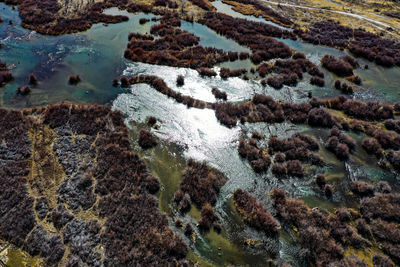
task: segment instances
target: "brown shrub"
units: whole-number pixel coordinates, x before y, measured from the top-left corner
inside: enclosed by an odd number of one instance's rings
[[[139,145],[144,149],[148,149],[154,147],[158,144],[157,140],[154,135],[150,133],[151,132],[145,129],[141,129],[139,133]]]
[[[276,235],[280,229],[280,225],[278,221],[269,213],[265,211],[262,203],[257,201],[256,198],[244,190],[239,189],[234,192],[233,199],[236,207],[238,211],[242,216],[245,222],[250,225],[250,226],[263,231],[268,235]]]
[[[214,168],[208,166],[204,163],[199,163],[191,159],[187,162],[187,166],[181,183],[180,188],[183,192],[188,193],[190,197],[192,202],[200,209],[205,203],[215,204],[220,189],[226,182],[226,178],[223,173]]]

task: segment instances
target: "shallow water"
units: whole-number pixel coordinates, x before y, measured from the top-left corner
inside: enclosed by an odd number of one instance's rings
[[[362,84],[360,87],[356,86],[355,97],[366,100],[373,99],[378,99],[389,102],[395,102],[399,100],[400,96],[400,91],[397,89],[400,88],[400,68],[398,67],[388,68],[381,66],[362,58],[356,58],[361,67],[354,70],[355,75],[361,76]],[[321,66],[320,61],[325,54],[333,55],[337,57],[348,55],[352,55],[349,51],[345,50],[343,51],[325,46],[314,45],[300,41],[296,41],[283,39],[277,39],[285,43],[294,50],[303,52],[308,59],[319,66]],[[325,79],[326,87],[330,88],[334,88],[333,84],[336,79],[346,81],[321,67],[325,75]],[[323,97],[330,97],[339,94],[339,92],[332,90],[324,90],[325,88],[322,90],[313,90],[316,96]],[[368,69],[364,69],[364,65],[368,65]]]
[[[249,48],[241,46],[235,42],[220,35],[215,32],[207,27],[201,24],[194,22],[193,23],[181,20],[181,29],[190,32],[194,34],[200,38],[199,44],[205,47],[212,47],[226,51],[242,52],[246,52],[250,53],[251,51]]]
[[[240,18],[263,23],[269,24],[279,28],[287,30],[292,31],[292,29],[284,27],[271,21],[269,21],[260,16],[258,17],[254,16],[244,15],[232,9],[232,6],[229,5],[224,3],[220,0],[216,1],[211,2],[211,3],[217,10],[217,12],[225,13],[226,14],[236,18]]]
[[[173,227],[173,218],[179,218],[185,222],[192,222],[195,226],[199,212],[194,209],[186,216],[178,214],[171,200],[178,187],[188,158],[204,161],[220,170],[228,177],[228,181],[222,189],[216,204],[216,210],[221,219],[223,231],[220,236],[212,232],[201,235],[194,242],[185,238],[192,249],[189,257],[205,264],[223,265],[264,266],[268,259],[267,249],[280,251],[280,257],[295,266],[304,266],[298,259],[298,248],[291,242],[290,233],[282,231],[279,244],[267,239],[264,235],[244,225],[233,205],[231,197],[235,189],[242,188],[255,195],[270,209],[271,203],[268,194],[273,187],[283,188],[292,196],[301,197],[308,205],[332,211],[337,205],[355,205],[352,199],[343,197],[348,191],[348,184],[355,176],[367,175],[373,180],[387,180],[396,187],[398,183],[396,174],[381,170],[376,164],[376,160],[359,149],[346,164],[338,161],[334,155],[322,147],[329,134],[328,130],[287,123],[277,124],[260,123],[239,125],[233,128],[227,128],[218,122],[212,110],[190,109],[163,95],[147,85],[139,84],[125,90],[111,87],[112,79],[121,75],[153,74],[163,79],[172,89],[199,99],[212,102],[216,101],[211,91],[214,86],[227,92],[229,101],[240,102],[249,99],[256,93],[264,93],[281,100],[298,102],[306,100],[307,92],[312,89],[314,96],[336,96],[340,93],[332,88],[336,77],[324,70],[327,85],[323,88],[311,86],[307,75],[296,87],[285,87],[279,90],[261,86],[259,80],[245,80],[238,78],[221,79],[221,77],[203,78],[194,70],[126,61],[123,56],[128,34],[133,31],[146,33],[155,22],[139,25],[138,20],[143,17],[150,18],[154,15],[138,14],[134,15],[115,9],[107,10],[111,14],[128,14],[130,21],[110,26],[94,25],[88,32],[54,37],[41,35],[20,27],[17,13],[7,6],[0,4],[0,16],[6,21],[11,18],[15,25],[11,27],[6,23],[0,24],[0,38],[4,47],[0,51],[0,60],[16,65],[12,72],[16,80],[0,89],[1,107],[20,108],[59,102],[65,100],[81,103],[112,104],[113,108],[121,111],[127,116],[126,121],[131,130],[132,148],[144,158],[152,173],[161,179],[162,187],[159,194],[159,208],[169,215]],[[322,155],[327,164],[324,168],[310,167],[310,175],[304,178],[277,179],[269,172],[262,175],[255,174],[247,161],[241,159],[236,151],[241,136],[249,136],[253,130],[267,135],[264,144],[272,134],[276,134],[283,138],[299,131],[314,135],[319,141]],[[369,64],[369,70],[357,69],[356,74],[362,76],[364,89],[359,89],[355,95],[360,98],[393,101],[399,100],[398,89],[400,85],[400,68],[386,69],[359,58],[360,65]],[[249,49],[221,36],[204,26],[196,23],[182,22],[182,28],[198,35],[202,45],[234,51],[247,51]],[[161,141],[160,146],[144,152],[137,146],[137,129],[142,128],[147,116],[154,116],[160,119],[159,128],[151,130]],[[298,41],[282,40],[293,49],[304,52],[310,60],[319,65],[323,55],[330,54],[337,56],[344,55],[348,52],[321,46],[316,46]],[[329,181],[335,185],[335,193],[332,200],[325,199],[313,183],[313,174],[325,172]],[[15,95],[16,88],[26,83],[30,72],[37,74],[40,82],[31,95],[24,97]],[[229,67],[233,69],[255,67],[249,60],[222,63],[214,69],[218,72],[220,67]],[[266,20],[233,12],[229,6],[215,0],[213,4],[225,13],[254,20]],[[83,81],[77,86],[69,86],[66,78],[71,74],[80,74]],[[185,76],[185,86],[176,87],[177,75]],[[256,246],[245,245],[245,240],[256,240]],[[353,135],[359,144],[364,136]],[[181,230],[174,228],[181,234]]]

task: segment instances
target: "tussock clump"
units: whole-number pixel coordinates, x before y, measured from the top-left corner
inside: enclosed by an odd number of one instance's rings
[[[29,73],[28,80],[29,80],[29,84],[33,85],[37,85],[38,81],[37,77],[32,73],[30,75]]]
[[[213,77],[217,75],[217,74],[214,70],[207,68],[203,67],[198,69],[197,70],[201,76]]]
[[[76,105],[68,103],[15,111],[0,110],[0,139],[9,148],[7,153],[0,153],[0,161],[5,162],[0,170],[0,183],[11,191],[0,192],[0,218],[0,238],[34,255],[42,257],[46,266],[61,265],[61,259],[66,256],[67,264],[108,265],[136,265],[161,266],[187,263],[184,259],[187,253],[186,244],[169,228],[167,217],[159,212],[157,199],[149,193],[159,190],[159,181],[150,174],[144,162],[135,154],[131,152],[127,130],[120,112],[112,111],[109,107],[96,105]],[[57,171],[57,164],[61,165],[62,172],[66,177],[52,194],[41,193],[43,189],[52,190],[48,185]],[[80,212],[90,208],[96,211],[88,222],[78,218]],[[41,224],[45,221],[52,224],[61,232],[46,233]],[[38,167],[38,173],[27,180],[33,163]],[[53,160],[58,164],[49,163],[39,165],[45,161],[36,153],[41,153],[48,159]],[[27,189],[33,185],[39,190],[33,193]],[[69,256],[65,255],[65,244],[69,247]],[[134,256],[127,251],[143,251]],[[55,207],[49,197],[59,202]],[[101,252],[93,249],[100,246],[104,248]],[[74,201],[80,202],[76,210]],[[42,142],[48,137],[50,141]],[[46,171],[50,167],[51,172]]]
[[[203,24],[224,36],[234,40],[241,45],[250,47],[252,54],[250,57],[254,64],[259,64],[263,61],[269,60],[273,58],[287,58],[291,57],[292,53],[289,47],[285,44],[276,40],[271,37],[286,38],[295,38],[294,34],[288,31],[263,23],[259,23],[243,19],[231,17],[231,16],[221,13],[211,12],[207,12],[199,21],[199,23]]]
[[[68,77],[68,81],[70,85],[77,85],[81,80],[80,76],[78,75],[71,75]]]
[[[189,211],[191,207],[191,200],[189,194],[185,193],[181,190],[179,190],[175,192],[174,196],[174,200],[177,205],[178,210],[182,213],[185,213]]]
[[[364,216],[366,220],[372,220],[378,218],[390,222],[395,222],[400,223],[400,207],[399,209],[400,201],[400,195],[396,194],[377,194],[371,198],[365,198],[361,200],[360,212]]]
[[[158,144],[157,140],[154,135],[150,133],[151,132],[145,129],[141,129],[139,133],[139,145],[144,149],[148,149],[154,147]]]
[[[357,85],[361,85],[362,82],[361,77],[353,75],[353,76],[346,77],[346,80],[350,81],[350,82],[355,84]]]
[[[129,35],[129,42],[124,54],[125,58],[132,60],[151,64],[164,65],[197,69],[202,76],[216,76],[216,74],[211,68],[218,63],[224,62],[238,58],[237,53],[235,58],[232,58],[232,54],[227,53],[222,50],[218,49],[199,45],[199,38],[193,34],[180,29],[180,18],[177,12],[164,12],[159,24],[152,26],[150,32],[153,35],[146,35],[137,33]],[[157,36],[160,38],[153,38]]]
[[[308,123],[313,126],[329,127],[330,128],[336,125],[337,124],[336,122],[330,113],[324,108],[312,108],[308,115]]]
[[[337,127],[333,127],[331,131],[331,135],[326,144],[326,148],[332,152],[340,159],[344,160],[348,159],[349,155],[354,151],[356,146],[355,141],[355,140],[348,135],[339,130]]]
[[[348,55],[344,56],[343,56],[339,58],[339,59],[348,63],[354,68],[356,68],[360,67],[360,65],[356,59]]]
[[[285,161],[286,159],[286,155],[283,153],[279,152],[275,154],[274,161],[275,162],[281,163]]]
[[[290,160],[286,162],[287,170],[287,174],[290,176],[303,177],[304,173],[304,169],[302,163],[298,160]]]
[[[148,125],[152,127],[153,126],[157,123],[157,119],[155,117],[151,116],[150,116],[146,118],[147,124]]]
[[[271,196],[277,213],[277,217],[281,223],[290,227],[295,227],[298,229],[299,241],[302,252],[302,257],[309,262],[318,266],[323,266],[336,265],[341,266],[341,261],[348,261],[348,257],[344,257],[344,247],[349,247],[362,248],[368,245],[368,241],[359,236],[356,229],[349,223],[356,218],[351,211],[340,209],[334,215],[327,212],[323,212],[318,209],[312,209],[305,205],[303,201],[298,199],[290,199],[286,197],[285,191],[277,189],[273,189]],[[326,184],[325,188],[328,188]]]
[[[269,65],[265,63],[261,64],[257,67],[257,72],[259,73],[260,77],[265,78],[267,74],[271,73],[272,69],[272,66]]]
[[[335,83],[335,88],[345,94],[350,94],[354,93],[354,89],[351,85],[350,87],[347,83],[342,83],[338,80],[336,80]]]
[[[191,200],[199,209],[206,203],[215,204],[220,189],[226,182],[226,178],[223,173],[214,168],[208,166],[204,163],[200,163],[190,159],[187,164],[180,187],[182,191],[190,196]]]
[[[120,84],[119,83],[118,79],[114,78],[116,79],[113,79],[112,84],[113,87],[119,87]]]
[[[282,176],[286,174],[292,176],[302,177],[304,174],[304,170],[303,166],[301,162],[307,162],[316,165],[324,164],[315,153],[311,151],[319,151],[319,146],[315,139],[311,137],[301,133],[295,133],[293,136],[285,139],[279,139],[276,137],[271,137],[268,143],[270,153],[275,154],[275,161],[278,162],[274,164],[272,168],[272,172],[277,176]]]
[[[381,181],[377,183],[375,187],[376,192],[384,194],[388,194],[392,192],[392,189],[390,185],[385,181]]]
[[[326,184],[324,187],[324,193],[327,198],[331,198],[333,194],[333,186],[330,184]]]
[[[347,61],[346,61],[341,58],[337,58],[333,56],[329,55],[325,55],[321,60],[321,62],[322,66],[337,75],[342,77],[351,76],[353,75],[353,71],[354,67]]]
[[[293,54],[292,58],[295,59],[306,59],[306,57],[304,53],[300,52],[297,52]]]
[[[374,193],[374,186],[364,181],[353,181],[351,184],[351,188],[352,192],[361,197],[372,196]]]
[[[256,139],[260,140],[265,138],[265,135],[262,134],[257,132],[252,132],[252,137],[250,137]]]
[[[393,117],[393,106],[389,104],[383,103],[379,101],[372,101],[364,102],[360,100],[356,99],[350,99],[343,103],[343,111],[348,115],[354,117],[358,119],[367,120],[380,120],[389,119]]]
[[[31,90],[31,88],[27,85],[23,86],[17,88],[17,93],[24,96],[30,94]]]
[[[127,2],[123,3],[123,1],[116,1],[105,3],[89,3],[87,9],[83,12],[73,12],[77,13],[74,17],[68,16],[60,17],[60,11],[63,7],[55,0],[48,0],[40,1],[28,0],[26,1],[22,1],[18,9],[22,20],[22,26],[29,29],[34,30],[42,34],[54,35],[58,35],[88,30],[94,23],[104,23],[108,24],[115,23],[119,23],[130,19],[126,16],[116,15],[116,16],[104,14],[103,12],[105,8],[118,6],[125,9]],[[139,11],[151,11],[151,6],[146,5],[142,5]]]
[[[214,210],[210,204],[209,203],[205,203],[202,208],[199,223],[199,228],[202,230],[208,231],[213,225],[213,224],[217,223],[218,219],[218,218]]]
[[[177,81],[176,82],[178,86],[183,86],[184,84],[184,77],[181,75],[180,74],[177,78]]]
[[[139,19],[139,24],[142,25],[143,25],[150,21],[150,20],[146,18],[143,18]]]
[[[226,101],[227,100],[227,96],[226,92],[222,91],[217,88],[213,88],[212,90],[212,94],[216,97],[214,98],[224,100]]]
[[[388,149],[399,150],[400,148],[400,135],[395,132],[392,131],[376,130],[373,134],[374,137],[384,149]]]
[[[267,171],[271,163],[271,160],[266,149],[262,148],[259,148],[255,142],[251,143],[252,139],[248,142],[247,142],[243,139],[241,139],[239,143],[238,150],[240,156],[247,159],[250,163],[252,167],[255,172],[259,173]]]
[[[318,174],[316,177],[316,183],[320,189],[324,188],[324,187],[326,184],[326,179],[325,175],[321,174]]]
[[[190,237],[191,237],[194,232],[193,229],[192,225],[189,223],[187,223],[185,227],[184,232],[185,236]]]
[[[242,75],[243,74],[247,73],[247,70],[245,69],[240,69],[232,70],[222,67],[219,74],[221,78],[226,79],[229,77],[238,77]]]
[[[332,152],[340,159],[344,160],[348,159],[349,155],[350,155],[350,151],[347,145],[343,143],[340,142],[337,136],[332,136],[327,140],[326,147],[326,148]]]
[[[272,87],[276,89],[280,89],[282,88],[284,83],[284,79],[283,76],[282,76],[278,75],[280,76],[270,77],[267,79],[267,84]]]
[[[6,63],[0,61],[0,87],[3,86],[7,83],[13,80],[13,76],[12,75],[9,71],[7,66]]]
[[[287,168],[286,163],[274,163],[271,170],[274,175],[280,177],[287,175]]]
[[[319,84],[324,83],[324,75],[315,64],[308,60],[304,58],[296,56],[296,58],[275,61],[274,65],[271,66],[264,63],[260,65],[257,69],[259,72],[261,77],[265,77],[266,74],[272,72],[277,73],[277,75],[267,79],[267,84],[276,89],[279,89],[283,87],[283,85],[292,86],[296,86],[299,80],[303,79],[303,74],[307,72],[311,75],[314,75],[310,82],[315,82]]]
[[[321,87],[322,87],[326,84],[325,83],[324,79],[321,78],[316,76],[312,76],[311,81],[310,79],[310,84],[315,85]]]
[[[364,138],[361,144],[368,154],[374,154],[378,157],[381,157],[383,154],[383,150],[379,142],[374,138]]]
[[[400,171],[400,152],[398,151],[389,150],[386,157],[387,159],[397,171]]]
[[[324,45],[341,48],[341,49],[348,48],[352,54],[358,57],[362,57],[381,65],[389,67],[400,64],[400,50],[397,42],[389,39],[383,39],[379,36],[361,29],[354,29],[344,26],[337,22],[332,20],[315,22],[305,31],[299,29],[295,29],[294,32],[304,40],[311,43]],[[358,65],[354,59],[347,56],[341,58],[341,60],[355,67]]]
[[[386,120],[385,120],[384,124],[385,126],[388,130],[392,130],[400,134],[400,120],[398,119],[396,120],[390,119]]]
[[[276,235],[280,229],[280,225],[278,221],[269,213],[265,210],[262,203],[257,201],[256,197],[243,190],[239,189],[234,192],[233,198],[236,208],[243,218],[246,223],[255,228],[263,231],[268,235]]]

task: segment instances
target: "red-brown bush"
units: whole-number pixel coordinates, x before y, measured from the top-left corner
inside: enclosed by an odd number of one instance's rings
[[[116,6],[125,7],[126,3],[119,3],[115,2],[89,4],[86,10],[74,18],[67,18],[58,13],[63,8],[57,1],[53,0],[38,1],[26,0],[21,2],[19,8],[19,12],[22,19],[22,26],[36,31],[43,34],[57,35],[61,34],[70,33],[87,30],[95,23],[117,23],[128,20],[128,17],[119,15],[115,16],[103,14],[103,10],[108,7]]]
[[[321,60],[321,62],[322,66],[339,76],[343,77],[346,76],[352,76],[353,74],[353,67],[348,61],[344,61],[342,58],[338,59],[333,56],[329,55],[325,55]]]
[[[324,79],[321,78],[316,76],[312,76],[310,80],[310,84],[315,85],[321,87],[323,87],[325,83]]]
[[[9,82],[13,80],[13,76],[12,75],[9,71],[7,67],[6,63],[0,61],[0,87]]]
[[[238,211],[242,216],[245,222],[256,229],[264,231],[268,235],[275,236],[280,229],[280,225],[278,221],[269,213],[265,210],[262,203],[257,201],[255,197],[244,190],[239,189],[234,192],[233,199],[236,207]]]
[[[326,184],[326,179],[325,175],[321,174],[318,174],[316,177],[316,183],[318,186],[318,187],[322,189]]]
[[[187,263],[183,259],[187,252],[186,243],[169,229],[167,217],[159,212],[157,199],[148,193],[158,185],[158,180],[150,174],[145,164],[138,156],[131,152],[128,137],[128,130],[124,125],[122,115],[118,112],[113,112],[109,107],[76,105],[65,103],[63,104],[24,110],[24,112],[0,110],[0,138],[9,148],[7,154],[0,153],[0,159],[4,163],[0,169],[0,182],[10,190],[0,192],[0,238],[28,252],[33,256],[40,255],[43,259],[46,266],[58,266],[65,252],[63,242],[71,248],[67,260],[68,264],[74,262],[71,257],[94,266],[96,261],[101,265],[133,265],[163,266]],[[41,228],[42,212],[39,203],[46,204],[44,194],[37,198],[28,194],[28,183],[33,183],[40,188],[42,183],[46,185],[51,177],[41,177],[46,179],[39,182],[34,179],[26,179],[31,171],[32,161],[38,161],[33,156],[31,146],[38,147],[38,143],[33,144],[26,131],[39,136],[44,132],[43,127],[51,127],[54,131],[49,132],[58,138],[52,145],[56,158],[65,170],[66,178],[74,177],[78,184],[69,183],[67,188],[61,184],[61,190],[56,190],[55,196],[62,204],[55,207],[49,205],[46,223],[53,223],[56,228],[62,230],[63,238],[56,232],[49,234]],[[70,205],[70,200],[64,202],[70,192],[78,194],[70,197],[84,200],[87,194],[94,196],[93,208],[97,212],[88,222],[80,220],[76,216],[82,209],[64,208]],[[100,253],[91,251],[96,245],[105,248]],[[46,173],[47,164],[37,170]],[[75,145],[71,138],[72,134],[77,137]],[[99,223],[103,218],[105,223],[101,228]],[[90,188],[83,192],[79,187]],[[38,216],[33,209],[35,202]],[[140,251],[132,255],[128,251]]]
[[[290,160],[286,162],[287,170],[287,174],[290,176],[303,177],[304,173],[304,170],[302,164],[299,160]]]
[[[337,124],[330,113],[324,108],[312,108],[308,115],[308,123],[313,126],[329,127],[330,128],[336,125]]]
[[[150,133],[151,132],[145,129],[141,129],[139,133],[139,140],[138,142],[140,146],[144,149],[148,149],[154,147],[158,144],[157,140],[154,135]]]
[[[29,84],[33,85],[37,85],[38,81],[37,77],[32,73],[28,76]]]
[[[199,45],[199,38],[193,34],[183,31],[179,28],[180,24],[180,19],[177,12],[165,12],[160,20],[161,24],[153,25],[150,30],[151,34],[161,37],[156,39],[152,36],[140,34],[130,34],[129,43],[124,55],[128,59],[152,64],[165,65],[177,67],[185,67],[195,69],[204,68],[204,75],[211,75],[212,71],[206,71],[206,68],[210,68],[219,63],[230,60],[229,54],[221,50],[209,47],[204,47]]]
[[[31,88],[27,85],[23,86],[17,88],[17,93],[21,95],[27,95],[31,92]]]
[[[180,187],[183,192],[188,193],[190,197],[192,202],[200,209],[205,203],[215,204],[220,189],[226,182],[226,178],[223,173],[214,168],[208,166],[204,163],[200,163],[193,161],[195,160],[190,159],[187,164]]]
[[[241,139],[239,143],[238,150],[240,156],[247,159],[255,172],[260,173],[268,170],[269,167],[271,163],[271,160],[265,148],[258,148],[256,144],[252,144],[251,142],[246,142],[245,140]]]
[[[311,43],[325,45],[342,48],[348,48],[353,55],[362,57],[381,65],[391,67],[389,66],[400,65],[400,50],[397,42],[389,39],[383,39],[377,35],[360,29],[353,29],[349,27],[343,26],[333,20],[321,21],[312,24],[307,31],[296,29],[293,31],[304,40]],[[346,57],[343,59],[349,61],[353,64],[355,63],[353,59]]]
[[[289,47],[281,42],[276,41],[273,37],[279,37],[277,38],[288,37],[295,38],[293,34],[288,31],[280,29],[265,23],[260,23],[238,18],[234,18],[228,15],[222,13],[208,12],[199,20],[199,23],[203,24],[220,34],[232,39],[242,45],[248,46],[252,51],[251,60],[256,64],[266,61],[273,58],[286,58],[291,57],[292,53]]]
[[[214,98],[224,100],[226,101],[227,100],[227,96],[226,92],[221,91],[217,88],[213,88],[212,90],[212,94],[216,97]]]
[[[77,85],[81,80],[80,76],[78,75],[71,75],[68,77],[68,81],[70,85]]]
[[[208,231],[212,226],[212,225],[218,221],[218,218],[214,210],[210,204],[209,203],[205,203],[202,208],[201,211],[199,222],[199,228],[202,230]]]
[[[384,124],[385,126],[388,130],[392,130],[400,134],[400,120],[398,119],[399,120],[387,119],[389,120],[385,120]]]
[[[375,154],[376,156],[381,157],[383,153],[383,150],[381,146],[378,141],[374,138],[364,138],[361,144],[364,149],[365,149],[367,153],[371,154]]]
[[[201,76],[213,77],[217,75],[217,73],[213,70],[209,68],[202,67],[202,68],[197,69],[197,70]]]
[[[351,184],[351,188],[352,192],[361,197],[372,196],[374,193],[374,186],[364,181],[353,181]]]
[[[180,74],[177,78],[177,81],[176,82],[178,86],[183,86],[184,84],[184,77],[181,75]]]
[[[343,103],[343,109],[346,114],[354,117],[359,119],[368,120],[380,120],[389,119],[393,117],[393,106],[389,104],[378,101],[372,101],[364,102],[360,100],[356,99],[350,99]]]

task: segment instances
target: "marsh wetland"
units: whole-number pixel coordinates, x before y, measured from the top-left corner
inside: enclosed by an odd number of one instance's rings
[[[295,5],[351,12],[349,1],[288,1],[279,6],[272,1],[243,0],[105,1],[71,4],[78,1],[44,1],[42,6],[30,0],[0,2],[0,61],[6,64],[0,75],[0,179],[3,186],[0,196],[0,266],[362,266],[398,266],[400,262],[400,58],[398,3],[394,3],[392,12],[382,1],[372,1],[381,6],[377,20],[394,28],[379,30],[372,21],[365,30],[350,20],[331,17],[339,23],[327,20],[325,10],[320,17],[311,11],[296,20]],[[367,16],[368,7],[354,3],[354,14]],[[12,74],[13,80],[6,80],[5,72]]]

